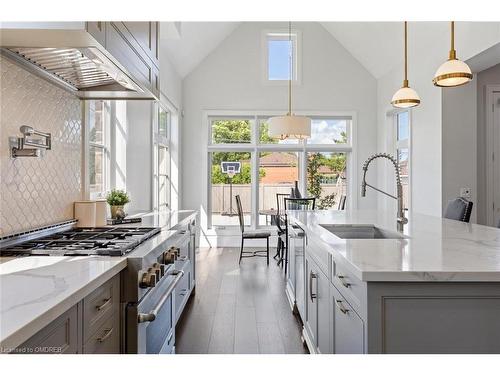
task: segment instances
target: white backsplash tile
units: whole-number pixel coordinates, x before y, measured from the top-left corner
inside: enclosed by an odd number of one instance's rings
[[[73,201],[81,199],[82,106],[79,99],[67,92],[26,71],[5,58],[0,57],[0,213],[0,236],[50,224],[73,218]],[[20,136],[19,127],[27,124],[38,130],[52,133],[52,149],[45,151],[43,157],[10,159],[9,137]]]

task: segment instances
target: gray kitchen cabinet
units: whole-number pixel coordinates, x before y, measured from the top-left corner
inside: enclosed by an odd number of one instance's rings
[[[100,43],[103,47],[105,47],[106,41],[106,37],[105,28],[106,22],[100,21],[97,21],[93,22],[86,22],[86,28],[87,32],[93,36],[96,41]]]
[[[305,259],[306,283],[306,299],[305,303],[306,307],[306,318],[304,324],[304,329],[307,343],[311,352],[316,353],[321,353],[325,354],[331,352],[330,317],[330,284],[327,276],[323,273],[314,260],[307,255]]]
[[[332,335],[333,341],[332,343],[334,354],[360,354],[364,353],[364,325],[362,320],[353,308],[340,293],[335,286],[331,285],[332,307],[331,309],[333,317]]]
[[[118,274],[94,290],[82,300],[73,306],[35,334],[23,344],[16,348],[15,353],[65,354],[92,353],[120,354],[120,275]]]
[[[79,331],[78,306],[74,305],[48,325],[42,329],[15,350],[14,353],[25,354],[25,353],[34,354],[76,354],[81,352],[81,334]]]
[[[160,29],[159,22],[86,22],[86,31],[93,36],[98,42],[130,72],[137,81],[146,87],[155,95],[159,98],[160,92],[159,49],[159,35]]]

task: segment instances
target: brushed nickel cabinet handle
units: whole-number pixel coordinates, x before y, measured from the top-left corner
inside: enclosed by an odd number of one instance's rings
[[[98,340],[97,341],[101,343],[103,342],[110,337],[113,331],[113,328],[105,330],[106,333],[101,337],[96,339]]]
[[[108,297],[110,298],[105,299],[103,304],[99,306],[96,306],[96,308],[99,312],[100,311],[104,309],[111,303],[112,297]]]
[[[317,298],[317,293],[313,293],[312,283],[312,279],[316,279],[317,277],[318,276],[311,271],[310,270],[309,279],[309,289],[311,302],[314,302],[314,299]]]
[[[349,288],[351,284],[345,281],[345,276],[339,274],[338,276],[337,274],[337,277],[341,283],[345,288]]]
[[[335,303],[339,309],[343,314],[348,314],[346,313],[350,310],[348,309],[346,309],[343,305],[341,300],[339,300],[335,299]]]

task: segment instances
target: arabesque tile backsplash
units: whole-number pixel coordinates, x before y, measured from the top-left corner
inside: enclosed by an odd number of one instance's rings
[[[9,234],[66,220],[73,218],[73,201],[81,199],[81,178],[82,107],[79,99],[67,92],[28,72],[4,58],[0,57],[0,205],[0,237]],[[10,158],[9,137],[20,136],[19,127],[26,124],[38,130],[52,133],[52,149],[45,151],[43,157],[33,158],[29,157],[14,159]]]

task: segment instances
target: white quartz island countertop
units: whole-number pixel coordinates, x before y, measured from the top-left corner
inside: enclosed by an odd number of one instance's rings
[[[105,257],[31,256],[33,257],[0,258],[0,349],[3,353],[20,345],[34,334],[106,281],[126,267],[127,261],[125,257]]]
[[[331,253],[334,261],[348,267],[361,281],[390,282],[500,282],[500,229],[418,214],[409,215],[409,223],[405,226],[404,239],[341,239],[320,225],[333,224],[371,224],[390,231],[396,231],[396,213],[363,210],[343,211],[324,210],[326,211],[288,211],[289,220],[303,228],[309,238],[314,238],[320,247]]]

